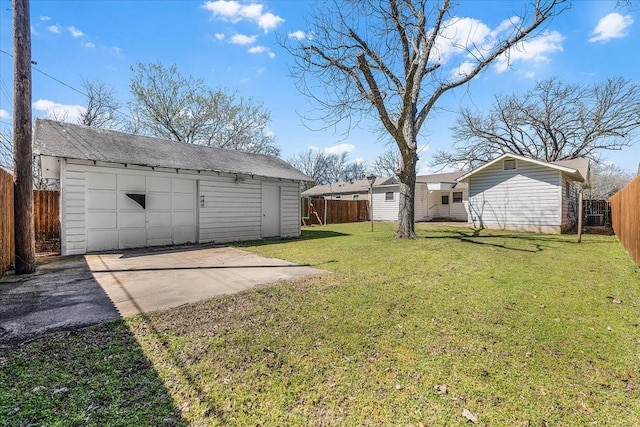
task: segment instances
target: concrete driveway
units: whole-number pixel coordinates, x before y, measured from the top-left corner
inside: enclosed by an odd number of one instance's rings
[[[54,330],[78,328],[140,313],[172,308],[210,298],[217,295],[235,293],[263,284],[321,273],[318,269],[298,265],[282,260],[263,257],[234,248],[199,245],[174,248],[157,248],[80,256],[47,258],[41,261],[35,274],[21,277],[9,275],[0,280],[0,344],[24,340]]]

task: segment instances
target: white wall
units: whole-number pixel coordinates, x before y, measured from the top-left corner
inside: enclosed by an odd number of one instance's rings
[[[517,170],[503,170],[503,162],[498,162],[471,176],[469,180],[469,220],[475,227],[480,227],[556,233],[560,232],[562,210],[561,201],[560,171],[525,161],[517,160]]]
[[[61,251],[62,255],[82,254],[86,252],[86,218],[85,199],[86,195],[85,186],[85,175],[83,170],[74,170],[73,166],[70,171],[65,161],[61,166],[61,180],[64,184],[64,189],[61,184],[61,197],[60,201],[61,221]]]
[[[261,239],[262,210],[261,185],[263,181],[275,183],[280,186],[281,221],[280,223],[281,237],[292,237],[300,235],[300,183],[275,179],[245,177],[244,181],[236,183],[234,175],[185,171],[178,173],[167,170],[160,171],[149,168],[119,165],[101,164],[94,166],[92,162],[72,161],[63,161],[61,168],[61,223],[62,227],[61,242],[63,255],[80,254],[87,252],[87,217],[95,224],[105,220],[104,237],[99,229],[93,232],[95,238],[103,239],[104,249],[117,249],[121,244],[117,231],[123,218],[118,218],[114,209],[99,209],[94,212],[87,212],[86,197],[110,197],[109,191],[95,191],[100,185],[99,181],[91,185],[96,189],[88,189],[86,179],[101,172],[106,186],[111,176],[114,180],[116,175],[125,173],[134,176],[163,179],[169,178],[190,181],[199,188],[194,201],[192,196],[188,204],[195,204],[197,215],[197,241],[202,242],[224,242]],[[167,244],[165,240],[159,239],[155,241],[150,239],[151,244]],[[204,196],[204,206],[201,206],[200,196]],[[172,205],[177,203],[177,199],[172,197]],[[174,206],[174,210],[180,210],[180,206]],[[117,200],[118,205],[123,201]]]
[[[373,204],[373,216],[374,220],[385,221],[398,221],[399,201],[399,191],[398,187],[384,188],[373,188],[373,198],[372,202]],[[393,192],[393,200],[385,200],[385,192]]]

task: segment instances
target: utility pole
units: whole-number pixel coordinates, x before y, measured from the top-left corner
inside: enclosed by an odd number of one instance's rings
[[[35,252],[33,206],[32,132],[32,113],[31,109],[32,95],[31,66],[31,42],[29,0],[13,0],[14,46],[14,98],[13,115],[14,153],[14,173],[15,177],[14,188],[15,274],[27,274],[35,272]]]

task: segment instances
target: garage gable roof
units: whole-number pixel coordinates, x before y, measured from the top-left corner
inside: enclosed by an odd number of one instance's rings
[[[582,182],[586,181],[588,177],[589,163],[589,159],[577,159],[570,161],[548,162],[543,161],[509,153],[505,153],[497,158],[457,178],[458,181],[466,181],[470,177],[492,165],[506,158],[511,158],[558,170],[572,177],[575,181]]]
[[[96,161],[154,167],[200,171],[207,171],[249,175],[303,181],[313,180],[278,157],[217,148],[107,130],[37,118],[34,140],[34,154],[70,159]]]

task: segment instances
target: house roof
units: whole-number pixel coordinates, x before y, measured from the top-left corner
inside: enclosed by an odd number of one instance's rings
[[[342,182],[320,185],[315,186],[301,193],[302,196],[319,196],[327,194],[340,194],[363,193],[368,192],[370,184],[367,179],[362,179],[349,182]],[[397,180],[393,177],[377,177],[374,183],[375,186],[395,184]]]
[[[313,181],[305,175],[281,159],[274,156],[255,154],[166,140],[162,139],[107,130],[37,118],[34,141],[34,153],[39,155],[70,159],[96,161],[134,165],[198,171],[210,171],[304,181]]]
[[[460,171],[456,172],[452,172],[436,174],[426,175],[420,175],[416,177],[416,181],[420,183],[455,183],[454,188],[462,188],[467,186],[467,184],[456,180],[466,172]]]
[[[459,177],[458,176],[458,181],[464,181],[473,175],[498,162],[506,158],[511,158],[528,162],[558,170],[565,173],[570,176],[576,181],[583,182],[587,180],[589,171],[589,159],[579,159],[554,162],[547,162],[509,153],[505,153],[497,158]]]

